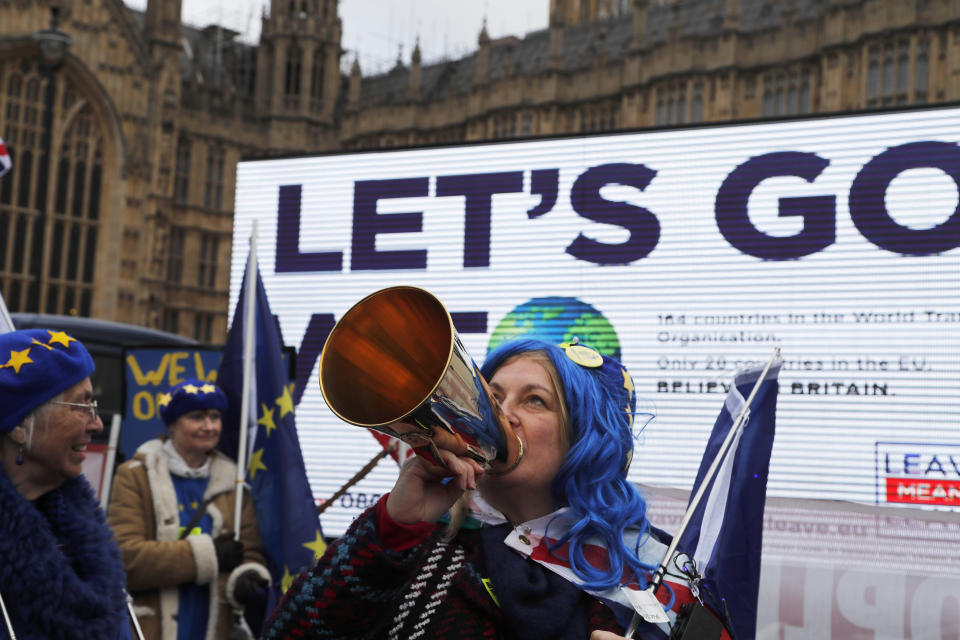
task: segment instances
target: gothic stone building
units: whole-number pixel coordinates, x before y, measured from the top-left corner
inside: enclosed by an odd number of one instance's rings
[[[222,342],[226,331],[235,167],[242,157],[450,143],[855,111],[960,101],[960,0],[550,0],[550,27],[523,36],[491,39],[480,24],[476,52],[464,58],[424,64],[418,47],[389,72],[365,77],[355,60],[346,74],[336,0],[271,0],[257,45],[240,42],[235,33],[215,25],[200,29],[181,24],[181,0],[148,0],[145,12],[132,11],[119,0],[0,0],[0,132],[13,156],[14,170],[0,179],[0,288],[10,310],[82,315],[161,328],[209,342]],[[36,34],[52,29],[71,38],[63,61],[51,61]]]

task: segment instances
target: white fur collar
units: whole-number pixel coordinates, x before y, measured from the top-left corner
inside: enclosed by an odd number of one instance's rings
[[[210,476],[211,457],[208,456],[202,465],[198,468],[192,468],[188,464],[175,448],[171,439],[167,439],[163,444],[162,450],[165,456],[169,472],[174,475],[185,478],[205,478]]]

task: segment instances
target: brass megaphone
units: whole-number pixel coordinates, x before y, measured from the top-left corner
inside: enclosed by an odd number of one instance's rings
[[[518,464],[523,454],[522,442],[509,426],[480,372],[455,331],[451,316],[438,298],[426,290],[411,286],[396,286],[377,291],[357,302],[335,325],[325,343],[320,359],[320,387],[327,405],[339,418],[351,424],[375,430],[406,442],[419,455],[434,465],[445,466],[438,449],[444,449],[473,459],[487,467],[488,473],[501,474],[511,470]]]

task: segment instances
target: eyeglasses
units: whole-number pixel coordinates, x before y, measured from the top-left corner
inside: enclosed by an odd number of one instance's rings
[[[52,404],[73,407],[89,411],[91,419],[95,421],[98,417],[98,402],[95,400],[89,403],[76,403],[57,401],[50,403]]]

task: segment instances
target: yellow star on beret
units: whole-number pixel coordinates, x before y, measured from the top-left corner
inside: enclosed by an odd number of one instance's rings
[[[48,344],[55,344],[53,343],[61,344],[68,348],[71,341],[76,341],[76,339],[71,337],[62,331],[57,331],[47,330],[51,336]]]
[[[195,394],[199,393],[200,389],[196,386],[192,384],[188,384],[183,387],[184,391],[191,394]]]
[[[211,393],[215,392],[216,388],[214,385],[210,384],[205,384],[199,389],[204,393]]]
[[[635,387],[631,377],[626,369],[622,367],[622,372],[624,380],[624,389],[631,393],[634,391]]]
[[[34,362],[29,356],[30,348],[19,351],[11,351],[9,360],[2,366],[13,368],[16,374],[19,374],[21,367],[25,364]]]
[[[157,402],[158,406],[168,406],[171,400],[171,397],[169,393],[163,393],[158,396]]]
[[[32,344],[40,346],[48,350],[48,351],[52,351],[54,349],[48,344],[46,344],[35,339],[32,339],[31,342]]]

